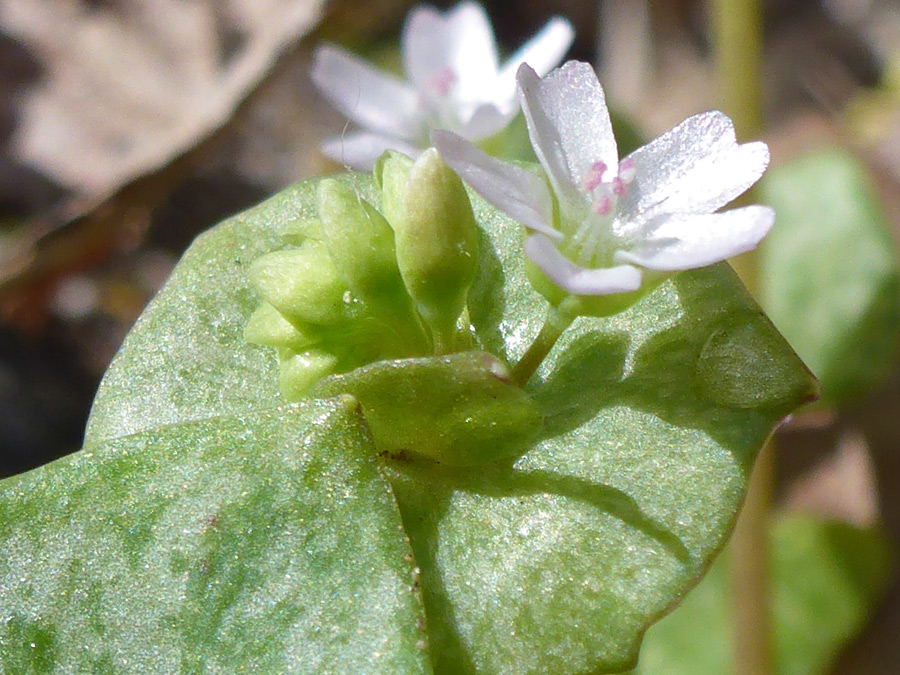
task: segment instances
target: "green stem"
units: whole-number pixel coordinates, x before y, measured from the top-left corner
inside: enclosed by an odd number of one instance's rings
[[[762,89],[761,85],[762,15],[759,0],[712,0],[710,10],[711,26],[719,103],[725,113],[731,117],[740,136],[756,137],[762,131]]]
[[[752,470],[745,502],[737,522],[731,545],[730,570],[735,638],[734,645],[734,674],[739,675],[766,675],[772,672],[772,644],[769,570],[768,565],[768,524],[773,480],[775,447],[771,439],[761,451]]]
[[[750,477],[747,497],[732,540],[731,582],[735,621],[734,673],[738,675],[769,675],[772,671],[772,661],[767,536],[773,476],[774,445],[770,442],[760,453]],[[720,105],[733,120],[740,140],[757,136],[762,130],[762,11],[758,0],[710,0],[710,20]],[[757,260],[754,254],[746,254],[731,262],[752,293],[757,282]]]
[[[548,311],[545,321],[538,335],[512,371],[512,381],[519,386],[524,386],[529,380],[546,357],[564,331],[571,325],[577,315],[569,310],[570,305],[567,301],[571,299],[571,295],[557,307],[551,307]]]

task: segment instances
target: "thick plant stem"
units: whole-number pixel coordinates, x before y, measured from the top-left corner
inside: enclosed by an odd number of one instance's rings
[[[734,672],[738,675],[769,675],[772,671],[770,588],[768,572],[768,543],[769,511],[773,477],[774,446],[771,440],[759,454],[750,478],[747,497],[732,540],[731,582],[735,622]],[[762,13],[759,0],[712,0],[709,7],[720,106],[734,121],[739,140],[748,140],[758,135],[762,128],[761,52],[762,48]],[[751,253],[732,261],[736,270],[753,293],[757,284],[756,256]]]
[[[734,674],[739,675],[767,675],[773,671],[772,656],[773,649],[771,628],[770,581],[768,562],[768,546],[769,514],[774,473],[775,440],[770,439],[759,454],[752,471],[745,503],[738,519],[731,545],[730,561],[734,627]]]
[[[514,367],[512,373],[512,381],[519,386],[524,386],[536,371],[564,331],[571,325],[576,315],[568,311],[565,300],[558,308],[551,307],[548,311],[546,319],[539,333],[522,358]]]

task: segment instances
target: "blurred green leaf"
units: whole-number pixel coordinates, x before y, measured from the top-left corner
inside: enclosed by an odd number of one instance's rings
[[[430,673],[422,605],[415,587],[414,564],[389,487],[380,475],[354,399],[344,397],[270,409],[264,412],[175,425],[108,441],[2,483],[0,494],[0,656],[5,673],[85,672],[243,672],[266,673],[381,672]]]
[[[728,535],[755,455],[777,422],[815,392],[815,382],[725,264],[681,274],[661,284],[631,309],[610,319],[580,318],[565,334],[525,390],[544,415],[543,429],[518,457],[484,466],[453,469],[427,460],[380,460],[394,490],[419,568],[432,656],[438,672],[586,672],[620,670],[633,664],[642,632],[696,582]],[[297,222],[314,215],[316,182],[297,184],[261,205],[222,224],[198,239],[130,334],[102,383],[89,423],[87,445],[184,422],[219,416],[242,418],[280,402],[275,351],[247,343],[242,329],[259,302],[249,285],[246,269],[260,256],[296,241]],[[511,362],[520,358],[542,323],[547,303],[528,285],[523,264],[523,228],[473,195],[476,218],[482,227],[478,274],[466,300],[476,339],[481,348]],[[343,176],[363,198],[378,204],[369,176]],[[393,504],[379,504],[381,518],[394,517]],[[54,520],[46,535],[50,539],[65,524]],[[363,584],[357,570],[349,569],[347,579]],[[323,620],[323,630],[344,630]]]
[[[891,557],[887,541],[878,529],[861,529],[845,523],[790,516],[777,519],[771,532],[770,572],[772,580],[775,657],[775,671],[781,675],[813,675],[824,673],[844,645],[860,631],[884,590],[889,579]],[[688,596],[678,609],[649,630],[644,641],[636,674],[659,675],[720,675],[731,671],[732,647],[730,632],[732,623],[731,600],[728,584],[728,550],[715,563],[706,577]]]
[[[900,335],[900,279],[896,250],[889,234],[889,224],[863,166],[846,152],[826,149],[770,169],[760,184],[762,200],[777,209],[777,224],[761,247],[759,280],[762,303],[775,324],[821,381],[826,399],[841,401],[864,393],[889,371],[895,359]]]

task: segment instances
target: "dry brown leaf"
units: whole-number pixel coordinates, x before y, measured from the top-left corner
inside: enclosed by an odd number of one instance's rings
[[[228,121],[240,101],[260,82],[280,54],[318,21],[325,0],[3,0],[0,4],[0,29],[25,45],[43,66],[45,76],[36,86],[23,92],[18,110],[20,123],[11,142],[17,159],[44,172],[89,201],[100,199],[124,184],[166,164]]]

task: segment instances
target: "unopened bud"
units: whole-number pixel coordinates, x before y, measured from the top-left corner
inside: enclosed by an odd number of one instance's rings
[[[244,331],[245,339],[249,342],[260,346],[283,347],[298,351],[305,349],[317,343],[320,339],[311,325],[302,326],[302,328],[286,319],[278,310],[268,303],[262,303],[254,312],[249,319]]]
[[[325,377],[334,373],[337,369],[339,362],[338,357],[328,352],[317,349],[312,349],[299,353],[284,349],[279,349],[280,379],[280,386],[283,396],[289,401],[298,401],[305,397],[311,387]]]
[[[308,238],[299,248],[277,251],[263,256],[253,263],[249,271],[250,280],[263,299],[289,319],[317,324],[338,323],[344,316],[344,295],[349,289],[332,262],[324,243]]]
[[[334,179],[325,179],[319,184],[318,193],[319,213],[326,246],[335,267],[356,296],[380,309],[401,314],[405,317],[409,315],[409,301],[396,260],[393,230],[381,214],[347,185]]]
[[[420,313],[432,329],[438,351],[454,333],[456,321],[464,307],[466,292],[474,279],[477,267],[478,230],[468,196],[461,180],[441,159],[436,150],[431,149],[424,152],[411,168],[401,196],[399,212],[391,223],[395,232],[395,243],[398,263],[403,280]],[[393,189],[385,179],[384,186],[385,200],[389,201],[397,197],[388,193]]]
[[[409,175],[413,165],[413,160],[403,154],[393,151],[387,151],[377,160],[373,171],[376,184],[381,192],[381,199],[380,210],[393,229],[401,217],[403,205],[409,179]]]

